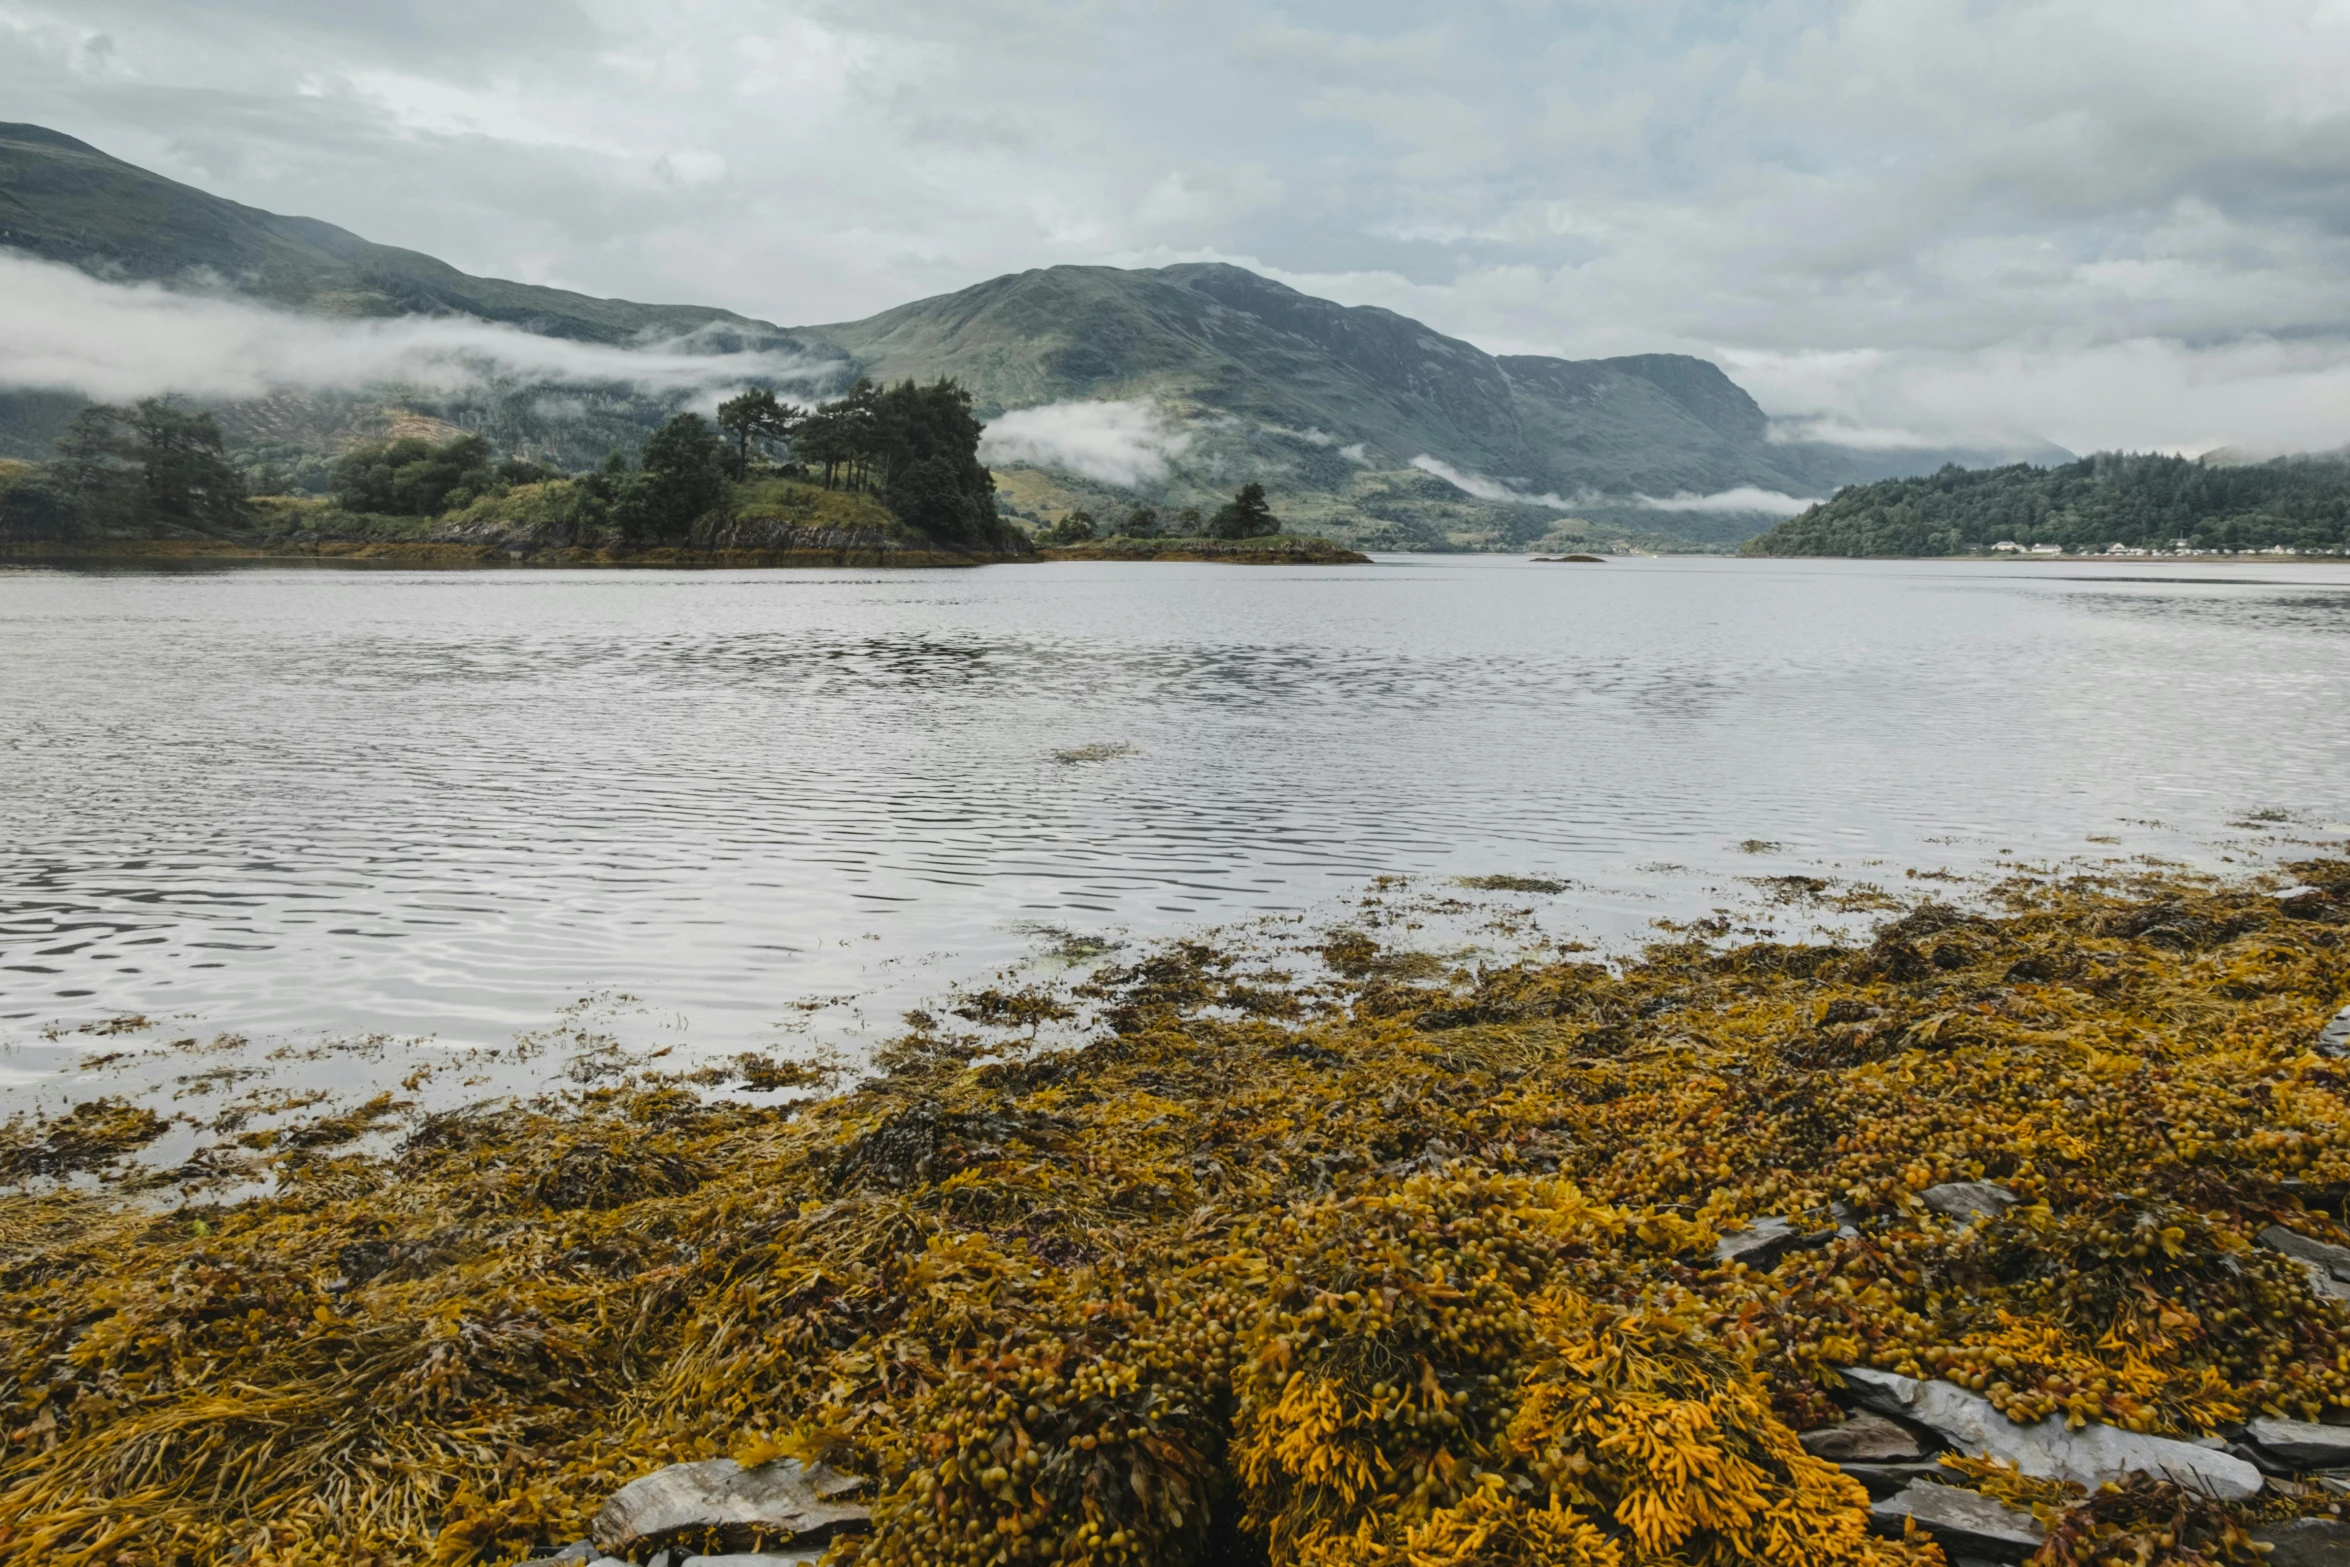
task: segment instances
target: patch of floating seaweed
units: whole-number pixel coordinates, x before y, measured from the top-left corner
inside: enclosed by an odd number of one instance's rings
[[[56,1180],[153,1135],[116,1103],[12,1130],[8,1157],[34,1188],[0,1201],[0,1561],[53,1564],[498,1563],[574,1538],[620,1485],[673,1462],[791,1457],[870,1477],[870,1527],[834,1539],[833,1561],[887,1567],[1269,1560],[1284,1567],[1937,1562],[1926,1534],[1873,1535],[1867,1492],[1800,1438],[1843,1419],[1854,1365],[1979,1392],[2009,1420],[2192,1437],[2350,1411],[2350,1316],[2273,1237],[2337,1244],[2350,1183],[2350,1064],[2315,1047],[2350,985],[2350,862],[2309,861],[2283,901],[2253,881],[2018,879],[1983,913],[1922,904],[1850,948],[1677,939],[1614,967],[1568,956],[1473,971],[1333,932],[1326,975],[1300,983],[1260,954],[1180,941],[1058,987],[984,990],[914,1024],[852,1090],[791,1106],[728,1103],[637,1067],[548,1101],[426,1113],[382,1097],[249,1149],[274,1180],[260,1196],[171,1207],[134,1181],[103,1198]],[[2255,1561],[2251,1526],[2336,1506],[2328,1490],[2285,1480],[2233,1505],[2144,1476],[2092,1491],[1961,1460],[1946,1478],[2043,1529],[2045,1563]],[[819,1073],[747,1056],[703,1083],[815,1084]],[[1034,1046],[1039,1022],[1095,1014],[1082,1047]]]

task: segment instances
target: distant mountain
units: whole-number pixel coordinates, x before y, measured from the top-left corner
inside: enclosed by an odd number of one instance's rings
[[[2262,550],[2280,547],[2306,553],[2336,553],[2350,547],[2350,463],[2337,456],[2226,463],[2167,456],[2108,453],[2050,467],[2016,464],[1987,469],[1948,468],[1934,474],[1856,486],[1759,536],[1745,547],[1748,554],[1779,556],[1940,556],[1977,552],[2003,542],[2060,546],[2068,552],[2100,552],[2117,543],[2135,549]]]
[[[375,244],[332,225],[243,206],[157,176],[41,126],[0,125],[0,244],[107,279],[228,288],[304,312],[338,316],[461,314],[548,335],[611,344],[688,341],[700,352],[786,349],[834,368],[813,389],[838,389],[857,378],[955,377],[999,427],[993,455],[1007,512],[1037,522],[1079,505],[1112,518],[1139,504],[1207,507],[1250,477],[1265,482],[1283,519],[1358,543],[1412,547],[1494,547],[1577,540],[1736,543],[1769,522],[1770,496],[1823,496],[1843,484],[1937,465],[1948,453],[1879,453],[1773,441],[1766,414],[1713,363],[1679,354],[1588,360],[1493,355],[1386,309],[1338,306],[1233,266],[1200,264],[1145,270],[1065,266],[1021,273],[847,323],[792,329],[709,307],[641,304],[468,275],[420,253]],[[391,387],[274,397],[217,411],[254,474],[315,484],[334,450],[389,434],[479,430],[505,449],[574,467],[633,442],[688,395],[615,387],[500,387],[454,397]],[[35,392],[0,396],[0,454],[39,457],[80,399]]]
[[[1129,491],[1165,503],[1203,501],[1242,474],[1265,478],[1280,500],[1358,536],[1386,529],[1426,543],[1430,532],[1539,536],[1562,511],[1625,508],[1635,495],[1708,494],[1744,486],[1797,494],[1827,478],[1813,453],[1770,446],[1764,412],[1710,362],[1670,354],[1585,362],[1535,357],[1500,358],[1385,309],[1337,306],[1231,265],[1192,264],[1144,271],[1070,265],[1015,274],[850,323],[796,329],[796,336],[837,347],[875,378],[953,376],[971,389],[985,417],[1042,406],[1108,401],[1146,404],[1175,439],[1162,476],[1121,482],[1114,450],[1085,485],[1083,447],[1097,435],[1076,419],[1054,484],[1038,487],[1037,504],[1118,503]],[[1665,513],[1650,513],[1642,531],[1654,532]]]

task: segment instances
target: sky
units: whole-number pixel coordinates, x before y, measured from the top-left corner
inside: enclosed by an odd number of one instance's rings
[[[1499,353],[1695,352],[1720,362],[1791,434],[1873,445],[2054,441],[2072,448],[2326,450],[2350,437],[2350,0],[1536,0],[1268,5],[1219,0],[407,0],[0,0],[0,118],[38,122],[215,193],[435,254],[469,271],[645,300],[716,304],[788,325],[843,320],[1031,266],[1229,260],[1340,302],[1388,306]]]

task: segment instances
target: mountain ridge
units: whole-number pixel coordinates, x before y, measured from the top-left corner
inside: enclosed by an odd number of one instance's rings
[[[543,335],[625,347],[688,342],[695,351],[789,350],[814,372],[802,393],[835,391],[861,375],[887,381],[952,376],[969,388],[983,417],[1026,414],[1024,453],[997,461],[1005,511],[1034,525],[1080,507],[1114,518],[1139,505],[1176,509],[1212,502],[1245,477],[1266,483],[1282,516],[1359,544],[1394,547],[1519,547],[1586,539],[1729,545],[1755,533],[1767,518],[1657,509],[1657,500],[1749,489],[1807,496],[1954,454],[1885,458],[1834,447],[1773,442],[1767,414],[1716,364],[1687,355],[1649,354],[1583,361],[1536,355],[1497,356],[1384,307],[1339,305],[1230,264],[1195,261],[1152,270],[1060,265],[1005,275],[848,322],[793,328],[715,307],[643,304],[469,274],[422,253],[378,244],[326,222],[241,205],[139,168],[59,131],[0,123],[0,246],[113,281],[218,287],[317,317],[467,316]],[[632,443],[690,396],[616,384],[538,384],[447,394],[392,387],[281,394],[216,409],[251,472],[314,486],[335,450],[417,425],[478,431],[506,450],[577,468]],[[0,452],[39,457],[81,398],[32,388],[0,395]]]

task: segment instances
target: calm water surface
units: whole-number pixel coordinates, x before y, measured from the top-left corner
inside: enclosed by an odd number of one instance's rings
[[[1137,940],[1268,911],[1320,911],[1379,875],[1528,875],[1573,883],[1542,909],[1552,930],[1622,943],[1659,915],[1699,913],[1750,877],[1797,869],[1897,880],[1911,866],[1979,873],[2005,861],[2153,852],[2209,865],[2276,835],[2338,840],[2350,815],[2350,571],[2305,567],[2141,567],[1643,560],[1580,568],[1492,558],[1404,558],[1344,569],[1094,564],[952,572],[570,573],[259,569],[189,573],[0,572],[0,1039],[33,1064],[43,1030],[133,1012],[274,1037],[372,1031],[496,1042],[592,992],[620,989],[691,1047],[737,1050],[824,1011],[843,1038],[882,1031],[901,1007],[1076,933]]]

